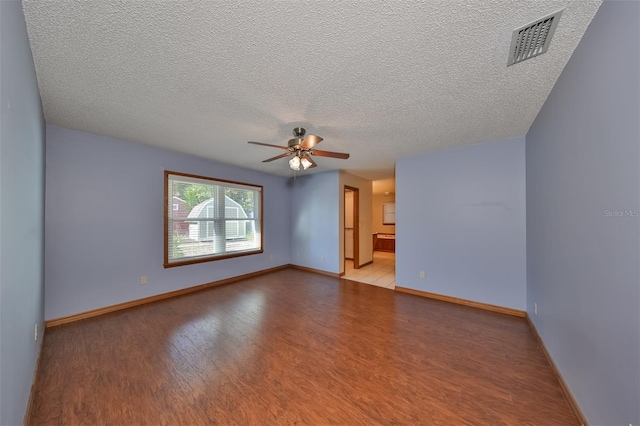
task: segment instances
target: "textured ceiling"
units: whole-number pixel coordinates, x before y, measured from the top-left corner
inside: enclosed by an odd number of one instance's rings
[[[525,134],[599,6],[601,0],[445,0],[421,2],[379,2],[356,0],[348,2],[248,1],[46,1],[24,0],[24,9],[47,123],[171,149],[284,176],[292,174],[285,160],[261,164],[261,160],[280,154],[277,149],[248,145],[248,139],[282,145],[291,137],[291,128],[300,125],[325,139],[318,148],[352,153],[348,160],[317,157],[318,171],[341,168],[371,180],[391,177],[396,157],[482,141]],[[566,7],[547,53],[517,65],[505,67],[512,29]]]

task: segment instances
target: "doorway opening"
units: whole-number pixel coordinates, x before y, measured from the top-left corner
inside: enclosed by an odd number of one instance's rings
[[[372,188],[372,206],[361,206],[361,208],[372,208],[372,217],[373,245],[372,262],[357,265],[349,260],[345,260],[344,279],[391,289],[395,289],[395,262],[396,258],[395,249],[395,178],[381,180],[373,181]]]
[[[359,189],[344,185],[344,257],[343,261],[346,267],[347,261],[352,261],[354,269],[360,269],[359,242]]]

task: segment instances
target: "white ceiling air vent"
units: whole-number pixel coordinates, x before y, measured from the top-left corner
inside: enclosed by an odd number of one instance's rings
[[[507,66],[515,64],[539,55],[547,51],[552,37],[564,8],[553,13],[519,28],[514,30],[512,37]]]

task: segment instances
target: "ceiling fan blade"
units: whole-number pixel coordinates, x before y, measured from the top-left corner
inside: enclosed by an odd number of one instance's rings
[[[309,154],[305,153],[304,156],[311,164],[308,168],[312,168],[317,166],[317,165],[314,160],[313,160]]]
[[[283,154],[261,161],[264,162],[269,162],[282,158],[286,157],[292,154],[293,153],[289,152]]]
[[[316,150],[312,150],[311,154],[320,156],[324,157],[328,157],[344,159],[348,159],[350,155],[347,153],[332,152],[328,151]]]
[[[315,135],[308,135],[300,144],[303,148],[310,149],[312,148],[323,140],[324,139],[320,137]]]
[[[288,147],[281,146],[269,144],[258,142],[252,141],[247,142],[251,144],[273,147],[288,150]]]

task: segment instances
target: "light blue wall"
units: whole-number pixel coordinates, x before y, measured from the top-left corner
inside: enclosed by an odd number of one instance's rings
[[[0,59],[0,310],[0,425],[22,425],[41,340],[34,341],[34,325],[39,324],[41,337],[44,310],[43,291],[44,133],[44,122],[33,62],[20,1],[0,1],[1,54]]]
[[[46,173],[47,182],[46,201],[45,319],[54,319],[102,307],[168,292],[290,263],[290,195],[287,185],[287,179],[233,166],[147,146],[53,126],[47,124]],[[253,255],[167,269],[163,268],[163,231],[164,169],[262,185],[264,189],[264,254]],[[148,284],[140,285],[140,276],[148,276]]]
[[[298,265],[334,273],[340,273],[340,223],[339,198],[342,194],[339,190],[339,171],[329,171],[317,174],[298,176],[296,180],[290,180],[291,194],[291,221],[292,232],[291,249],[292,263]]]
[[[438,152],[401,158],[396,162],[396,282],[399,286],[516,309],[524,310],[526,305],[526,241],[524,136],[510,139],[485,143]],[[420,270],[426,273],[425,279],[420,278]]]
[[[640,106],[640,3],[605,1],[601,7],[564,70],[526,137],[527,181],[527,199],[528,311],[537,329],[588,420],[593,425],[640,424],[640,276],[639,268],[640,210]],[[538,304],[538,315],[533,312],[533,303]]]

